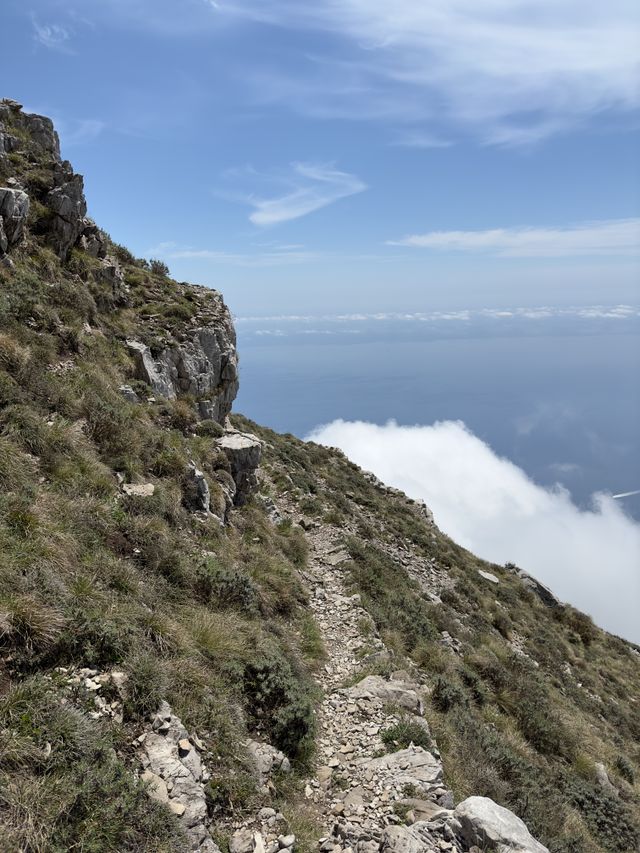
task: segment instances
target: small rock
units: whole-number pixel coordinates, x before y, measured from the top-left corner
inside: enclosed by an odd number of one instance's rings
[[[499,584],[500,582],[498,578],[494,574],[482,570],[478,570],[478,574],[483,578],[488,581],[494,584]]]
[[[276,814],[275,809],[268,807],[264,807],[259,810],[257,817],[259,821],[264,822],[271,818],[275,818]]]
[[[127,496],[146,497],[152,497],[155,491],[155,485],[150,483],[144,484],[128,484],[126,483],[122,485],[122,492]]]
[[[235,832],[229,841],[229,853],[253,853],[254,843],[254,836],[250,829],[242,829]]]
[[[159,776],[149,770],[145,770],[141,776],[141,780],[147,785],[147,791],[149,796],[153,799],[166,804],[169,800],[167,786],[164,780]]]
[[[135,403],[139,403],[139,398],[135,391],[130,385],[124,384],[119,387],[119,392],[128,402]]]

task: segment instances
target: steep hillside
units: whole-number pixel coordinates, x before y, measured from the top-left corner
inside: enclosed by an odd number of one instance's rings
[[[441,534],[428,510],[355,467],[341,453],[273,433],[230,412],[239,382],[234,329],[220,293],[171,280],[163,263],[136,259],[88,219],[81,178],[60,157],[57,135],[48,119],[25,114],[15,102],[2,101],[0,116],[0,849],[10,851],[226,851],[238,853],[317,850],[336,853],[507,850],[589,853],[638,850],[640,747],[640,651],[600,629],[514,566],[489,566]]]

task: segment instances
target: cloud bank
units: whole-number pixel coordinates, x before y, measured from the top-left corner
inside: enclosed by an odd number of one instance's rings
[[[311,315],[291,314],[239,316],[234,319],[237,323],[258,321],[263,322],[271,321],[298,323],[323,321],[336,323],[349,322],[422,322],[426,323],[441,322],[466,322],[483,319],[505,321],[516,319],[531,320],[546,320],[555,318],[625,320],[640,318],[640,306],[619,304],[615,305],[573,306],[566,307],[548,306],[529,307],[468,309],[453,311],[444,311],[400,313],[388,312]],[[180,257],[191,256],[183,253],[167,255],[165,249],[176,244],[164,243],[146,252],[152,257],[155,253],[167,257]]]
[[[322,444],[341,448],[355,463],[375,473],[379,478],[416,498],[423,498],[433,510],[437,525],[457,542],[482,557],[501,564],[511,560],[552,588],[558,596],[592,615],[601,627],[640,643],[640,526],[625,514],[619,502],[606,495],[594,495],[592,510],[582,510],[572,502],[570,494],[559,486],[551,490],[535,484],[519,467],[495,454],[489,446],[470,432],[462,422],[438,422],[430,426],[402,426],[390,420],[385,426],[339,420],[314,430],[307,438]]]
[[[593,255],[627,255],[640,253],[640,218],[590,222],[562,228],[518,227],[476,231],[438,231],[408,236],[396,241],[389,241],[389,245],[404,246],[452,252],[488,253],[504,257],[563,257]]]

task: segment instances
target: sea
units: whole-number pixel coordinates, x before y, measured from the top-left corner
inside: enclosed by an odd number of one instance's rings
[[[558,307],[548,306],[393,314],[242,316],[235,318],[240,356],[240,394],[234,409],[268,427],[304,438],[317,426],[339,419],[383,424],[392,419],[403,425],[429,425],[439,421],[461,421],[499,455],[520,466],[535,483],[549,487],[562,483],[579,507],[590,507],[593,493],[623,495],[640,490],[640,305]],[[618,498],[629,515],[640,520],[640,494]]]

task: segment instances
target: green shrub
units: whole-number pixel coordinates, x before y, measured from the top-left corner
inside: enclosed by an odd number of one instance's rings
[[[220,424],[215,421],[210,419],[206,419],[199,422],[195,427],[197,435],[205,437],[219,438],[224,435],[224,429]]]
[[[246,810],[256,798],[256,789],[255,778],[250,772],[240,769],[233,772],[214,773],[207,786],[207,797],[216,816]]]
[[[513,623],[507,614],[501,611],[493,613],[492,620],[492,625],[504,638],[509,639],[513,628]]]
[[[405,652],[409,653],[421,643],[437,635],[431,616],[430,606],[419,595],[416,583],[410,579],[404,570],[376,547],[367,545],[354,538],[349,538],[347,544],[353,560],[349,568],[351,579],[363,597],[363,603],[373,618],[379,630],[390,633],[397,632],[402,639]]]
[[[64,624],[64,617],[59,611],[35,597],[30,595],[11,595],[0,599],[0,622],[2,626],[2,634],[0,642],[8,643],[29,654],[47,649],[53,646],[60,635]]]
[[[169,269],[167,265],[163,261],[156,259],[151,259],[149,262],[149,267],[151,272],[155,275],[163,277],[167,277],[169,274]]]
[[[629,759],[622,755],[618,755],[615,762],[616,768],[621,777],[632,785],[635,783],[635,775],[633,766],[629,760]]]
[[[574,777],[565,781],[565,793],[573,806],[579,810],[592,833],[598,840],[604,850],[622,853],[637,849],[637,844],[640,839],[628,806],[618,798],[605,792],[597,785]]]
[[[256,652],[254,659],[247,663],[244,673],[244,691],[247,699],[248,713],[258,727],[266,732],[271,742],[291,757],[305,759],[309,757],[312,747],[315,727],[313,693],[301,674],[296,673],[289,662],[278,649],[271,645]]]
[[[486,703],[488,697],[486,688],[481,677],[470,667],[464,666],[459,669],[459,674],[462,681],[471,694],[474,701],[479,707]]]
[[[222,566],[212,558],[208,558],[196,569],[194,585],[194,591],[200,600],[206,603],[211,603],[221,608],[232,607],[247,611],[251,611],[256,609],[258,598],[254,584],[248,576],[235,569],[228,569]]]
[[[389,751],[395,751],[407,748],[413,743],[416,746],[420,746],[428,750],[432,747],[432,740],[426,727],[421,726],[409,718],[403,718],[400,722],[382,731],[381,738]]]
[[[461,686],[444,675],[437,678],[432,694],[432,701],[435,707],[440,711],[446,713],[458,706],[464,706],[468,703],[468,699],[467,695]]]
[[[127,662],[128,678],[126,684],[126,690],[125,711],[128,718],[139,719],[156,712],[165,694],[166,688],[166,681],[164,672],[158,660],[149,654],[140,654]]]

